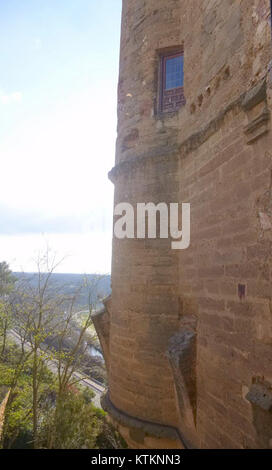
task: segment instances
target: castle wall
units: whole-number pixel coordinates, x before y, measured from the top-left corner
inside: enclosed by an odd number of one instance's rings
[[[170,239],[144,240],[113,240],[111,323],[109,339],[109,383],[108,408],[115,421],[119,423],[131,447],[194,447],[241,448],[268,447],[272,445],[272,422],[267,399],[264,404],[258,394],[265,389],[269,396],[272,383],[271,279],[272,207],[272,156],[270,115],[272,96],[272,81],[269,71],[271,53],[270,0],[225,1],[213,0],[123,0],[123,9],[118,106],[118,130],[116,165],[110,176],[115,185],[115,203],[128,202],[135,206],[140,202],[191,202],[191,247],[186,251],[171,250]],[[186,105],[172,115],[158,113],[159,54],[176,47],[184,47],[184,72]]]
[[[179,291],[182,308],[181,329],[185,318],[194,314],[197,319],[197,431],[201,447],[269,447],[272,427],[266,439],[258,434],[254,420],[254,411],[246,395],[253,381],[264,378],[272,384],[271,323],[271,230],[267,230],[261,215],[270,212],[271,202],[271,134],[265,135],[252,146],[245,145],[244,123],[245,119],[244,112],[236,108],[226,115],[220,129],[200,147],[180,162],[180,190],[181,200],[190,200],[192,212],[192,238],[190,248],[179,255]]]
[[[173,426],[177,424],[174,386],[171,372],[165,352],[167,348],[168,340],[178,328],[178,262],[176,254],[170,249],[170,240],[113,240],[112,291],[112,304],[111,341],[110,350],[111,358],[109,386],[111,400],[116,407],[129,415],[151,422]],[[167,131],[160,130],[160,123],[155,117],[155,104],[157,97],[157,81],[153,80],[158,71],[159,60],[155,51],[174,44],[179,45],[181,41],[180,26],[180,6],[177,1],[163,2],[124,2],[123,13],[118,109],[119,117],[116,164],[139,160],[139,164],[118,174],[115,189],[115,205],[121,202],[130,202],[135,208],[138,202],[170,202],[177,199],[179,186],[172,181],[177,177],[178,161],[166,158],[172,151],[168,144],[175,146],[177,139],[178,115]],[[147,160],[144,166],[140,164],[141,159]],[[153,160],[148,160],[153,153]]]

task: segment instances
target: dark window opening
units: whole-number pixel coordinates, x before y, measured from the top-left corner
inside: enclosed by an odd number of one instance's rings
[[[182,106],[186,103],[184,92],[184,56],[182,52],[177,53],[173,53],[161,56],[161,72],[160,95],[160,112],[175,112]]]

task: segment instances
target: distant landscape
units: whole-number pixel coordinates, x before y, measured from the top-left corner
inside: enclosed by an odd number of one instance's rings
[[[52,273],[51,279],[51,283],[60,294],[70,296],[80,289],[76,298],[75,304],[75,308],[80,309],[84,309],[88,304],[88,287],[84,285],[84,280],[87,280],[89,284],[92,284],[93,301],[96,305],[96,309],[103,307],[102,300],[111,294],[111,276],[108,274],[105,275],[89,274],[59,273]],[[34,288],[38,281],[38,273],[13,272],[14,276],[19,280],[26,279]]]
[[[119,434],[107,420],[105,412],[101,408],[100,398],[105,391],[107,381],[105,364],[100,344],[92,320],[93,313],[103,306],[103,301],[111,292],[111,280],[109,275],[84,274],[61,274],[53,272],[54,266],[49,257],[44,256],[35,273],[12,272],[6,262],[0,262],[0,448],[121,448],[126,445]]]

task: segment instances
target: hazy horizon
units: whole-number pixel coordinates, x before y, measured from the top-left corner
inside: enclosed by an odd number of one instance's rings
[[[83,273],[75,272],[67,272],[57,271],[51,274],[56,275],[64,275],[62,276],[68,275],[66,276],[73,275],[81,276],[98,275],[111,276],[111,273],[109,272],[102,273],[92,272],[81,272]],[[13,275],[14,273],[15,275],[20,273],[21,274],[38,274],[38,271],[13,271]],[[46,274],[46,271],[45,272]]]

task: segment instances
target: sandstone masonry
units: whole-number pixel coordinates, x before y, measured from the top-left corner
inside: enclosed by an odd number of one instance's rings
[[[171,240],[113,240],[112,297],[106,301],[104,311],[95,316],[94,320],[105,354],[109,378],[109,389],[103,404],[132,448],[272,448],[272,142],[271,123],[272,89],[270,0],[123,0],[122,27],[118,100],[118,133],[115,168],[109,174],[115,186],[115,203],[128,202],[135,206],[139,202],[190,202],[192,215],[190,249],[183,251],[171,251]],[[184,51],[184,91],[186,102],[174,113],[161,113],[158,108],[160,55],[179,48]]]

